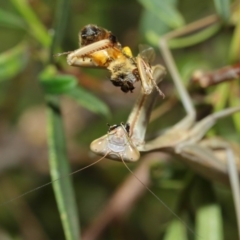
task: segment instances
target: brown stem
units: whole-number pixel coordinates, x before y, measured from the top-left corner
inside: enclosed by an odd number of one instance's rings
[[[240,76],[240,63],[237,63],[237,64],[229,66],[226,66],[222,68],[215,70],[211,72],[207,72],[205,73],[201,71],[195,71],[192,77],[192,81],[195,82],[199,83],[200,86],[204,88],[221,83],[227,81],[233,80],[239,78]]]

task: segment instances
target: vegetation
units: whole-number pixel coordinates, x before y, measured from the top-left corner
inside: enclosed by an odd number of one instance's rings
[[[158,196],[181,218],[184,224],[148,193],[120,162],[106,160],[74,175],[68,174],[94,162],[98,157],[91,153],[88,146],[93,140],[107,133],[107,123],[114,124],[126,121],[140,89],[136,88],[133,94],[125,94],[112,85],[105,70],[76,68],[67,65],[65,56],[55,57],[56,53],[78,49],[78,31],[88,23],[96,24],[112,31],[124,47],[128,45],[137,56],[139,43],[147,43],[155,48],[157,55],[156,62],[164,64],[158,49],[158,40],[166,33],[214,13],[219,15],[221,21],[213,27],[184,38],[170,41],[169,44],[182,77],[201,118],[212,112],[231,106],[239,105],[239,83],[235,81],[229,82],[203,90],[189,81],[194,70],[198,69],[211,70],[239,62],[240,30],[239,6],[234,5],[234,13],[230,8],[230,2],[221,0],[209,1],[174,0],[170,1],[152,0],[126,1],[113,1],[105,0],[100,2],[71,0],[45,1],[10,0],[0,2],[1,43],[0,48],[0,133],[0,187],[1,191],[0,204],[0,239],[60,239],[75,240],[94,232],[101,235],[97,239],[218,239],[238,239],[235,212],[231,191],[228,186],[209,181],[188,168],[175,157],[169,156],[167,161],[162,153],[150,153],[143,156],[139,163],[128,165],[133,169],[149,176],[150,188]],[[161,86],[166,97],[163,101],[160,97],[156,103],[165,114],[151,122],[148,129],[149,137],[179,121],[185,115],[180,101],[176,99],[175,90],[169,73]],[[220,136],[236,144],[238,149],[240,142],[240,115],[236,114],[219,122],[207,135],[212,136]],[[120,200],[124,203],[117,216],[109,221],[108,217],[113,216],[111,208],[116,193],[120,193],[128,183],[132,190]],[[135,205],[124,201],[131,196],[134,200]],[[52,186],[39,187],[53,180]],[[144,162],[153,160],[153,163],[144,166]],[[165,102],[169,103],[168,108],[163,110]],[[134,196],[134,190],[140,194]]]

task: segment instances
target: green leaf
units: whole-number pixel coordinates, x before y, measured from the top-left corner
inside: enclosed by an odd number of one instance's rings
[[[203,239],[206,240],[222,240],[223,238],[223,226],[220,206],[216,204],[209,204],[203,206],[199,208],[197,212],[196,227],[196,239],[199,240]]]
[[[101,114],[105,116],[105,117],[109,117],[110,116],[110,112],[109,109],[105,103],[104,103],[99,99],[90,93],[83,89],[79,87],[72,89],[65,94],[77,101],[80,105],[95,113]]]
[[[26,29],[26,26],[22,19],[15,15],[5,10],[1,10],[0,8],[0,23],[2,26],[11,27],[17,28]]]
[[[219,23],[208,27],[207,28],[202,30],[199,32],[198,32],[186,37],[177,38],[175,39],[171,39],[168,44],[168,45],[171,49],[178,48],[182,48],[192,46],[196,44],[200,43],[208,39],[214,35],[220,30],[221,26],[221,24]]]
[[[178,28],[184,25],[185,22],[183,17],[178,10],[177,10],[173,1],[157,0],[138,0],[143,6],[167,25],[172,28]],[[155,22],[154,26],[156,24]]]
[[[213,94],[215,94],[219,96],[220,96],[214,106],[214,111],[219,111],[223,109],[226,105],[229,98],[229,95],[231,95],[230,88],[230,84],[227,82],[223,82],[225,83],[220,84],[214,89]]]
[[[187,240],[187,233],[186,228],[182,222],[178,220],[173,220],[170,225],[167,229],[164,239],[165,240]]]
[[[43,85],[44,91],[48,94],[63,94],[67,92],[71,89],[75,88],[77,85],[77,83],[76,78],[70,75],[57,75],[50,79],[45,79],[41,81],[42,87]]]
[[[14,77],[18,74],[26,67],[29,57],[29,53],[28,49],[27,44],[26,42],[21,42],[16,46],[9,50],[0,54],[0,82],[4,80],[6,80],[10,79]]]
[[[147,40],[151,45],[158,46],[159,41],[160,37],[169,31],[170,31],[170,28],[164,22],[160,21],[159,20],[157,16],[153,14],[149,10],[145,9],[142,14],[141,18],[140,27],[142,33]],[[155,23],[158,22],[158,24]]]
[[[70,75],[58,75],[57,70],[54,65],[49,65],[39,76],[39,78],[42,86],[46,94],[65,94],[75,100],[82,106],[93,112],[101,114],[109,118],[110,114],[110,113],[109,109],[106,104],[92,94],[88,92],[79,86],[77,86],[77,80],[74,76]]]
[[[223,20],[226,22],[229,20],[231,11],[230,10],[230,1],[228,0],[214,0],[214,3],[218,14],[222,19]]]
[[[49,47],[51,42],[51,38],[47,31],[47,30],[35,13],[31,8],[27,0],[11,0],[12,3],[23,17],[26,21],[29,27],[29,31],[42,46],[47,47]]]
[[[232,90],[230,95],[229,98],[230,105],[233,107],[236,106],[240,106],[240,101],[238,93],[239,93],[239,85],[237,81],[240,80],[239,78],[238,80],[234,80],[236,81],[231,85],[231,90]],[[240,114],[239,112],[234,114],[233,113],[232,117],[234,124],[235,127],[240,134]]]
[[[237,20],[233,35],[231,41],[229,48],[229,60],[231,63],[235,63],[240,61],[240,46],[239,42],[240,36],[240,16],[239,18],[240,12],[240,5],[237,6],[237,8],[236,12]]]
[[[77,80],[74,76],[70,75],[59,75],[56,70],[55,67],[50,65],[39,75],[39,78],[42,86],[46,94],[62,94],[66,93],[77,86]]]
[[[50,50],[50,62],[54,62],[55,61],[54,57],[54,53],[59,51],[59,46],[60,48],[63,39],[66,33],[67,26],[67,22],[70,12],[70,1],[66,0],[58,0],[58,4],[57,4],[55,17],[54,21],[54,25],[53,27],[55,32],[54,33]]]
[[[65,138],[64,134],[63,125],[59,103],[58,98],[53,96],[47,96],[47,109],[48,131],[49,160],[51,177],[53,182],[53,187],[62,223],[64,230],[65,235],[65,239],[70,240],[76,240],[80,239],[79,220],[78,221],[77,207],[75,199],[74,189],[70,175],[70,169],[69,162],[67,158]]]

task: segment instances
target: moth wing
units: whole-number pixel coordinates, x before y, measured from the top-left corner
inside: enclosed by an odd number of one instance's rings
[[[137,60],[137,66],[139,73],[141,81],[142,86],[142,90],[143,94],[150,95],[153,89],[153,81],[152,70],[149,64],[146,62],[144,60],[139,54],[136,58]]]
[[[151,47],[147,45],[143,44],[140,44],[139,47],[139,54],[144,60],[145,61],[149,63],[152,63],[155,59],[156,53],[155,55],[155,50]]]

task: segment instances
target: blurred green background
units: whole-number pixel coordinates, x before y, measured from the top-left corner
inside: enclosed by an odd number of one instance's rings
[[[96,24],[112,31],[124,47],[129,46],[137,56],[139,43],[145,43],[155,47],[157,55],[156,62],[164,64],[157,46],[158,39],[163,34],[214,13],[218,13],[224,22],[194,46],[172,50],[183,79],[190,92],[201,118],[212,111],[239,104],[239,87],[237,81],[204,90],[189,83],[192,72],[197,69],[212,70],[239,61],[239,44],[234,43],[240,37],[236,29],[240,28],[239,14],[231,14],[228,1],[184,0],[159,1],[155,0],[124,1],[76,1],[11,0],[0,2],[0,28],[1,33],[0,56],[0,213],[0,239],[65,239],[53,190],[51,186],[39,189],[10,203],[9,200],[50,181],[47,143],[49,139],[46,129],[49,121],[46,114],[46,104],[49,96],[59,96],[66,139],[67,154],[72,172],[93,162],[97,158],[89,149],[89,143],[107,132],[107,123],[116,124],[126,120],[140,89],[137,86],[133,94],[126,94],[113,86],[109,80],[109,75],[105,70],[76,68],[68,66],[64,56],[54,57],[56,53],[77,49],[79,43],[78,36],[79,30],[89,23]],[[160,154],[146,154],[143,160],[160,160],[148,166],[151,180],[151,188],[195,233],[188,232],[185,226],[151,195],[146,191],[138,197],[125,214],[111,221],[97,239],[201,239],[195,232],[209,231],[214,236],[206,239],[238,239],[234,206],[230,189],[218,183],[211,183],[193,172],[176,159],[162,160],[164,156]],[[113,195],[120,187],[129,175],[127,169],[119,162],[104,160],[102,162],[73,176],[73,182],[77,212],[80,222],[81,233],[91,232],[94,226],[98,226],[97,218]],[[159,98],[156,105],[160,106],[166,102],[171,103],[163,116],[150,124],[148,133],[149,137],[179,121],[185,115],[181,103],[176,98],[176,92],[169,74],[162,84],[162,89],[166,96],[164,100]],[[219,121],[209,135],[219,135],[230,141],[240,144],[240,125],[239,115]],[[209,217],[213,219],[216,228],[206,229],[199,219],[208,221]],[[135,188],[142,189],[142,185],[136,179]],[[130,165],[132,169],[138,168],[138,163]],[[72,89],[78,87],[78,92]]]

